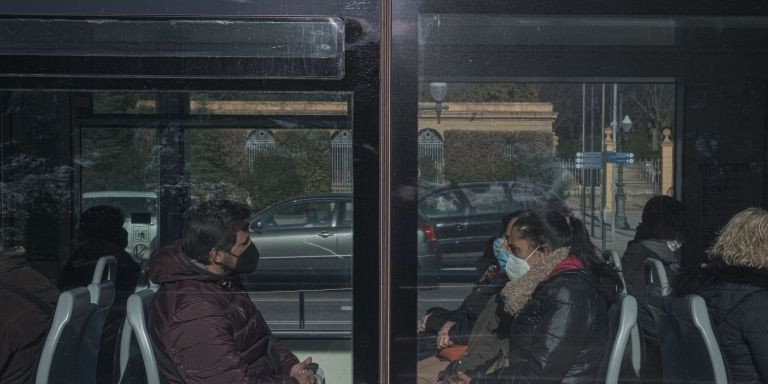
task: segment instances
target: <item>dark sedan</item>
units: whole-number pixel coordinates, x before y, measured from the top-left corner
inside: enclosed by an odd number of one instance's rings
[[[501,220],[504,215],[523,209],[531,209],[547,207],[566,213],[570,211],[564,202],[549,188],[531,183],[506,181],[493,181],[489,182],[474,182],[454,184],[431,191],[420,197],[418,205],[421,223],[434,229],[437,240],[437,251],[441,256],[441,262],[443,267],[465,267],[474,266],[477,259],[482,254],[484,246],[488,239],[500,232]]]

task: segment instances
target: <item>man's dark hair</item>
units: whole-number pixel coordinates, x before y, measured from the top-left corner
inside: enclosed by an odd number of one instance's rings
[[[235,245],[238,230],[248,231],[248,221],[251,211],[248,205],[227,200],[212,200],[200,204],[189,209],[184,216],[184,227],[182,237],[182,246],[187,256],[204,264],[210,264],[208,255],[210,250],[214,249],[229,250]]]

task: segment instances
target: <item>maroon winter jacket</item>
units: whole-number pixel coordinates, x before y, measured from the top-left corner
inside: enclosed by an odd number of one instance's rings
[[[268,357],[267,348],[270,329],[246,292],[236,286],[232,278],[212,274],[186,257],[178,241],[156,251],[151,257],[149,263],[149,274],[152,281],[160,285],[153,302],[150,317],[150,335],[155,343],[176,366],[186,383],[299,383],[289,376],[290,368],[299,361],[286,346],[276,344],[282,365],[276,373]],[[169,383],[176,383],[171,373],[158,363],[158,367]]]

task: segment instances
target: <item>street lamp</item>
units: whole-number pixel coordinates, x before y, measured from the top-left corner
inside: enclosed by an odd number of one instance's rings
[[[616,201],[616,226],[622,229],[630,229],[627,219],[625,209],[626,195],[624,191],[623,169],[624,165],[619,159],[618,170]],[[627,134],[631,128],[632,122],[627,114],[620,124],[622,129],[618,132],[619,136],[617,151],[624,150],[625,143]]]
[[[447,88],[448,86],[446,82],[430,82],[429,87],[430,91],[430,95],[435,102],[434,111],[435,109],[438,125],[440,122],[442,110],[448,110],[448,106],[443,106],[442,102],[443,102],[447,94]],[[426,108],[419,108],[421,109],[432,110],[431,106]]]

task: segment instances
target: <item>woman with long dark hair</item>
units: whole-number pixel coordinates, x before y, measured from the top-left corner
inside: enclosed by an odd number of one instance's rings
[[[466,383],[527,383],[562,382],[575,383],[600,381],[597,375],[610,338],[608,308],[615,303],[621,284],[618,273],[612,265],[606,263],[592,242],[582,222],[575,218],[552,210],[533,210],[520,215],[509,232],[508,242],[511,253],[505,270],[511,281],[502,292],[505,309],[515,314],[508,331],[509,351],[503,364],[493,366],[507,366],[490,373],[474,372],[459,375],[460,380]]]

